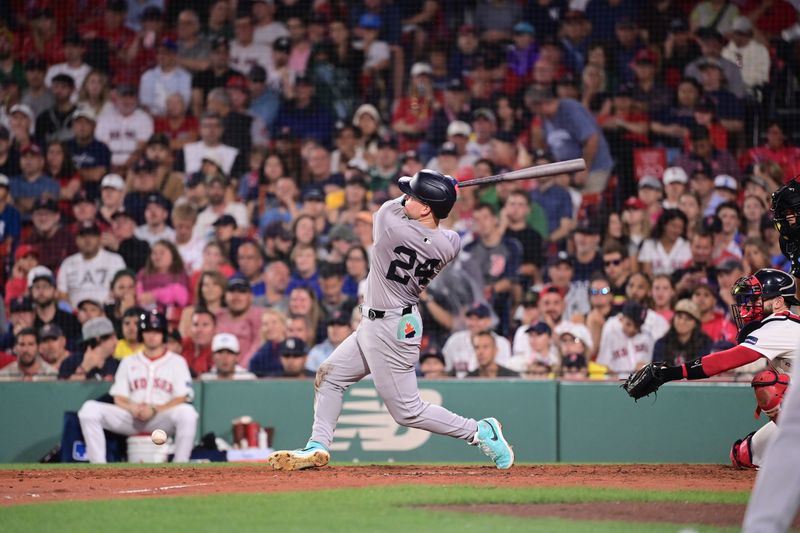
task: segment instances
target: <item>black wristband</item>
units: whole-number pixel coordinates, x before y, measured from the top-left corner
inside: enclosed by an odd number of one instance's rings
[[[663,379],[664,382],[675,381],[683,379],[683,366],[669,366],[660,370],[659,376]]]
[[[704,379],[709,377],[704,371],[702,365],[702,357],[691,362],[685,364],[687,374],[687,379],[690,380]]]

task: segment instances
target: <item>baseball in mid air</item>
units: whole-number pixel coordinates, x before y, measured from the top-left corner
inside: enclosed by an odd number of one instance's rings
[[[151,436],[151,440],[158,445],[163,445],[167,440],[167,435],[165,431],[160,429],[157,429],[152,432]]]

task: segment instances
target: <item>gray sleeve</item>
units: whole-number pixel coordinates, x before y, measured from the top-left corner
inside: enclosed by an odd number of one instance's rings
[[[373,238],[376,242],[379,236],[383,234],[387,229],[396,225],[404,215],[402,203],[404,196],[403,196],[384,202],[375,214],[373,218]]]

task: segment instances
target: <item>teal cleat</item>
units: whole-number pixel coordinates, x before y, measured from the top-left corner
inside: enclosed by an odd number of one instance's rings
[[[502,426],[498,420],[494,418],[488,418],[478,421],[478,429],[473,441],[483,452],[487,456],[492,459],[498,469],[510,469],[514,462],[514,453],[512,448],[505,439],[502,432]]]
[[[273,452],[269,457],[267,463],[275,470],[283,470],[288,471],[322,467],[328,464],[330,457],[329,451],[319,443],[314,441],[309,441],[305,448],[296,450],[283,450]]]

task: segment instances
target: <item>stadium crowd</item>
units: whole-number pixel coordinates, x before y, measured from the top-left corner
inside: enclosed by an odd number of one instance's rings
[[[460,190],[456,206],[442,225],[461,233],[463,248],[457,260],[434,279],[420,297],[425,331],[419,374],[428,377],[617,378],[654,359],[678,364],[735,344],[737,330],[729,311],[734,280],[767,266],[788,270],[769,211],[771,193],[800,172],[799,123],[791,112],[800,86],[800,33],[795,2],[780,0],[360,0],[30,0],[11,0],[0,15],[0,250],[3,292],[0,379],[112,380],[120,360],[140,350],[139,316],[156,307],[168,317],[170,350],[183,355],[195,379],[308,378],[357,325],[372,241],[372,213],[386,200],[400,195],[396,179],[427,167],[463,180],[581,156],[588,163],[586,172]],[[82,340],[82,324],[103,315],[115,329]]]

